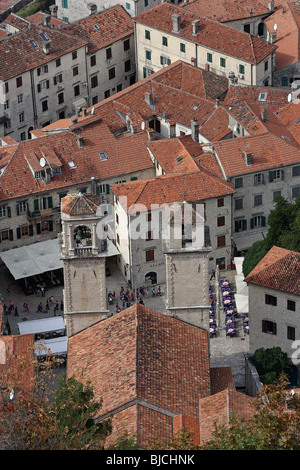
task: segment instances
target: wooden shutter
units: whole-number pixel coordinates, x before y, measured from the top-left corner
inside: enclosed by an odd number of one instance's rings
[[[21,237],[21,230],[19,226],[16,230],[17,232],[17,239],[20,239]]]
[[[33,225],[29,225],[29,235],[32,236],[33,236]]]
[[[48,208],[52,208],[53,207],[52,196],[49,196],[48,199]]]
[[[9,231],[9,240],[12,241],[13,239],[13,231],[11,228]]]
[[[39,211],[39,201],[40,200],[36,199],[34,201],[34,211]]]

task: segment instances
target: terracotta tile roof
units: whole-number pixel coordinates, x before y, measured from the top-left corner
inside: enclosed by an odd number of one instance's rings
[[[5,364],[1,361],[0,365],[1,387],[6,387],[11,390],[13,389],[15,394],[22,392],[28,392],[32,391],[34,374],[33,365],[33,356],[34,348],[33,335],[14,335],[10,336],[0,336],[0,341],[4,342],[6,347],[5,358]]]
[[[56,28],[61,29],[61,27],[66,25],[66,22],[59,18],[57,18],[44,12],[39,11],[30,16],[26,17],[26,20],[37,24],[41,26],[43,25],[43,20],[45,15],[50,16],[49,21],[49,23],[52,28]]]
[[[220,426],[229,424],[230,419],[233,412],[237,419],[246,420],[251,418],[255,412],[254,401],[255,399],[242,393],[240,393],[229,387],[227,389],[208,397],[199,399],[199,412],[200,434],[200,445],[205,443],[207,440],[211,439],[216,423]]]
[[[111,186],[112,190],[126,211],[132,213],[142,210],[138,207],[145,207],[149,210],[153,204],[166,204],[186,201],[191,202],[202,201],[206,199],[223,196],[229,194],[233,194],[235,191],[231,184],[226,182],[209,171],[203,169],[192,173],[176,174],[168,174],[156,177]]]
[[[91,194],[84,194],[81,193],[77,194],[72,194],[68,195],[61,199],[61,212],[71,215],[92,215],[96,214],[100,204],[100,196]]]
[[[88,42],[90,53],[102,48],[106,47],[116,41],[133,34],[134,30],[134,24],[132,18],[121,5],[117,5],[104,10],[98,13],[72,23],[64,27],[63,30],[72,35],[79,38],[79,37]]]
[[[148,441],[151,436],[159,437],[166,433],[166,419],[171,431],[172,417],[180,413],[197,419],[197,406],[199,397],[207,397],[210,392],[208,343],[207,331],[174,318],[157,312],[145,306],[137,304],[84,330],[69,338],[67,376],[75,375],[84,383],[90,379],[93,386],[96,400],[103,398],[103,404],[100,418],[111,415],[118,419],[117,414],[127,409],[126,417],[120,415],[119,419],[128,419],[128,425],[134,428],[138,440]],[[164,424],[164,429],[157,425],[160,423]],[[136,412],[134,406],[138,406],[138,416]]]
[[[272,134],[267,133],[262,135],[244,137],[229,139],[212,143],[216,152],[219,165],[223,170],[224,176],[226,178],[242,174],[277,168],[281,165],[288,165],[300,162],[300,148],[296,147],[285,140]],[[250,153],[253,155],[253,163],[247,166],[244,156],[243,152]]]
[[[230,86],[222,104],[224,106],[232,106],[230,107],[240,106],[246,103],[249,105],[255,105],[259,103],[263,106],[267,106],[268,110],[273,109],[271,110],[276,111],[280,108],[284,107],[288,102],[288,97],[290,90],[286,88],[274,87],[252,86],[247,86],[233,85],[235,86]],[[260,94],[264,94],[264,99],[260,98]]]
[[[296,295],[300,295],[300,253],[288,250],[275,246],[273,246],[269,251],[245,279],[246,283],[254,284],[285,292],[291,293]]]
[[[9,13],[11,14],[6,18],[4,23],[5,23],[16,28],[20,31],[24,31],[28,29],[30,27],[30,23],[28,20],[21,17],[13,13]]]
[[[70,35],[49,27],[44,27],[31,23],[29,28],[25,30],[5,38],[0,41],[0,79],[5,81],[10,78],[21,74],[49,62],[70,52],[84,46],[86,42],[79,38],[71,37]],[[48,55],[43,52],[42,45],[44,39],[40,36],[42,32],[46,33],[47,37],[51,40]]]
[[[275,45],[277,46],[276,55],[276,65],[275,70],[278,70],[291,64],[299,61],[300,57],[300,42],[299,38],[300,28],[300,6],[294,2],[285,2],[282,6],[264,21],[268,30],[269,30],[270,34],[274,33],[274,25],[277,24]]]
[[[69,131],[21,142],[16,145],[1,147],[0,153],[4,153],[5,170],[0,177],[0,200],[2,201],[17,197],[49,191],[55,189],[63,189],[87,182],[94,176],[97,181],[154,168],[147,149],[148,137],[146,132],[139,132],[135,134],[125,133],[117,138],[112,135],[104,122],[100,121],[92,124],[82,129],[81,134],[84,144],[82,148],[78,146],[75,134]],[[45,183],[42,178],[35,179],[31,171],[42,171],[39,162],[42,157],[49,162],[57,159],[55,166],[61,165],[61,173],[54,175],[49,183]],[[101,159],[99,152],[103,153],[107,159]]]
[[[293,136],[300,146],[300,103],[299,99],[288,104],[284,107],[278,110],[277,115],[278,118],[286,128]]]
[[[181,1],[180,6],[184,7],[190,11],[192,11],[200,16],[206,17],[216,21],[223,22],[233,21],[241,19],[264,15],[268,15],[267,2],[263,0],[220,0],[197,0],[186,3]]]
[[[181,138],[172,138],[170,139],[165,139],[149,142],[148,147],[162,168],[165,173],[190,173],[198,170],[198,167],[189,151],[184,144],[189,139],[185,138],[183,141]],[[200,145],[192,140],[191,136],[188,136],[190,141],[194,143],[194,149],[197,145],[198,155],[202,153],[202,149]]]
[[[228,55],[242,59],[248,62],[256,64],[262,61],[272,52],[276,50],[276,46],[268,44],[262,39],[252,36],[220,23],[208,19],[204,17],[199,18],[199,15],[190,11],[186,8],[180,8],[172,4],[164,2],[139,15],[134,18],[136,22],[164,31],[169,34],[177,36],[204,46]],[[172,32],[172,14],[179,14],[181,17],[181,28],[178,34]],[[192,21],[200,18],[200,30],[196,36],[193,35],[192,26]]]
[[[233,390],[235,390],[235,385],[231,367],[214,367],[210,369],[211,383],[211,395],[213,395],[222,391],[228,388],[229,387]]]
[[[8,10],[9,8],[14,6],[14,5],[18,3],[19,0],[1,0],[0,7],[0,12]]]

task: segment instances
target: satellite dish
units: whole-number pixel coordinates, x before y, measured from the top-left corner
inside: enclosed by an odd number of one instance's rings
[[[144,120],[141,124],[141,129],[144,130],[145,129],[145,125]]]
[[[289,95],[288,93],[288,102],[291,102],[292,98],[291,92]]]
[[[274,31],[278,30],[277,29],[277,24],[274,24]]]
[[[45,157],[44,159],[43,156],[40,160],[40,163],[41,167],[45,167],[46,163]]]

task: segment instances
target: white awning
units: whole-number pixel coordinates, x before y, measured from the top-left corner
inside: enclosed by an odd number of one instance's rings
[[[37,356],[44,356],[49,354],[56,355],[62,355],[67,354],[68,343],[68,339],[67,335],[62,337],[54,338],[46,340],[40,340],[34,343],[35,348],[35,352]]]
[[[262,233],[262,231],[253,234],[247,235],[233,236],[233,240],[236,245],[238,251],[242,251],[250,249],[254,243],[258,241],[262,241],[264,239]]]
[[[64,330],[65,326],[64,321],[62,317],[58,316],[59,317],[53,317],[42,319],[21,322],[17,324],[19,329],[20,335],[27,334],[40,334],[52,332],[59,332]]]
[[[0,256],[15,279],[19,279],[28,277],[50,271],[62,268],[63,266],[60,256],[60,246],[58,238],[42,242],[9,250],[1,253]]]
[[[235,294],[235,298],[236,308],[238,313],[249,313],[249,308],[248,295],[239,294]]]

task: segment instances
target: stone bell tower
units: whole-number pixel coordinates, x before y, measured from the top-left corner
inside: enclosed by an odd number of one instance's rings
[[[166,267],[166,312],[168,315],[175,316],[195,325],[209,330],[209,279],[208,260],[211,252],[211,248],[205,246],[204,231],[204,217],[202,208],[198,205],[197,211],[191,204],[183,203],[181,208],[169,221],[169,237],[165,240],[164,248]]]
[[[78,194],[68,195],[61,200],[62,233],[61,258],[63,263],[64,279],[64,311],[67,333],[68,337],[107,317],[107,312],[105,265],[107,250],[106,240],[100,240],[97,236],[97,225],[100,221],[99,211],[100,201],[99,196],[92,194]]]

